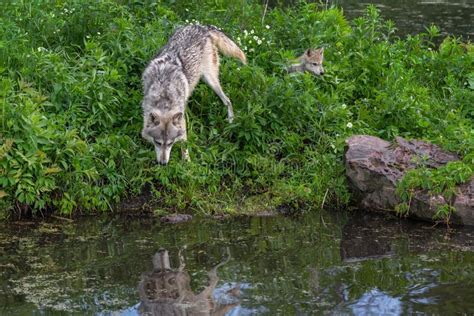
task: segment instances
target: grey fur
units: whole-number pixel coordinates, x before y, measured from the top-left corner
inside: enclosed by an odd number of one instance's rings
[[[300,63],[291,66],[287,68],[289,73],[298,72],[309,72],[315,75],[323,75],[324,73],[323,63],[324,55],[324,47],[319,49],[307,49],[303,55],[299,57]]]
[[[212,26],[191,25],[178,29],[161,50],[149,63],[142,75],[144,94],[142,104],[144,119],[144,126],[141,135],[150,142],[154,144],[158,162],[167,165],[173,144],[178,141],[183,141],[187,140],[186,125],[184,114],[187,101],[201,77],[216,93],[227,107],[229,121],[232,122],[233,116],[233,108],[230,100],[222,90],[218,77],[219,65],[218,49],[224,54],[238,58],[244,63],[246,63],[245,55],[236,44],[229,39],[223,32]],[[183,150],[182,155],[184,159],[189,160],[188,150]]]
[[[141,302],[138,308],[139,315],[165,316],[170,315],[175,316],[196,315],[222,316],[240,304],[239,298],[240,294],[240,285],[237,285],[226,293],[233,300],[227,304],[216,301],[213,294],[219,281],[218,273],[218,268],[224,265],[229,261],[230,257],[229,252],[226,259],[215,266],[208,273],[208,284],[200,292],[196,293],[191,289],[191,277],[185,269],[184,257],[179,254],[179,261],[180,265],[178,269],[173,269],[170,265],[169,255],[167,250],[163,249],[156,253],[153,259],[153,270],[143,274],[138,286],[139,297]]]

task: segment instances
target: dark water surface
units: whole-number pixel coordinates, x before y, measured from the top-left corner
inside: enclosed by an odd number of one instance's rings
[[[433,24],[439,27],[442,37],[449,35],[461,37],[465,40],[474,40],[474,0],[360,0],[310,0],[307,2],[320,2],[329,7],[333,5],[343,8],[346,18],[353,19],[365,14],[368,5],[373,4],[380,10],[383,18],[392,20],[397,28],[397,34],[400,36],[413,35],[421,32],[425,32],[426,28]],[[299,0],[270,0],[269,2],[272,6],[283,5],[295,5]]]
[[[298,218],[274,217],[235,219],[221,221],[204,219],[176,225],[164,224],[153,220],[107,219],[84,219],[71,223],[65,222],[0,224],[0,315],[96,314],[135,315],[142,309],[153,311],[163,310],[163,302],[176,309],[191,311],[199,303],[197,294],[206,288],[209,271],[217,264],[222,263],[217,272],[219,280],[213,289],[213,298],[230,315],[311,315],[321,313],[352,315],[382,314],[399,315],[420,312],[432,314],[474,313],[474,230],[460,227],[448,233],[446,228],[365,214],[323,213],[323,218],[315,213]],[[153,272],[152,258],[160,248],[168,249],[172,270]],[[187,293],[186,300],[178,302],[180,293]],[[163,292],[165,279],[169,282],[166,288],[170,292]],[[178,272],[180,261],[186,266]],[[145,291],[139,296],[138,287]]]
[[[205,219],[177,225],[165,225],[153,220],[107,219],[92,218],[71,222],[24,223],[0,224],[0,315],[62,315],[66,314],[121,315],[136,315],[141,311],[153,311],[159,315],[177,311],[205,315],[210,306],[201,294],[208,290],[212,292],[213,301],[222,313],[229,315],[303,315],[326,314],[349,315],[401,315],[419,313],[442,315],[461,314],[474,314],[474,229],[457,228],[449,232],[443,227],[384,218],[367,214],[323,213],[323,217],[316,213],[295,219],[282,217],[238,219],[219,221]],[[376,4],[384,17],[394,20],[401,35],[416,34],[434,22],[444,33],[474,39],[474,0],[359,1],[353,0],[334,0],[327,3],[341,5],[349,19],[362,15],[368,2]],[[168,249],[172,270],[153,271],[152,259],[160,248]],[[212,268],[220,263],[216,273],[219,279],[215,287],[207,287],[209,274],[213,281]],[[180,271],[180,263],[186,264]]]
[[[373,4],[380,9],[383,17],[394,21],[400,35],[415,34],[425,31],[425,28],[433,24],[437,25],[440,29],[442,36],[450,35],[461,36],[465,39],[474,40],[474,0],[365,0],[361,1],[357,0],[329,0],[328,3],[337,5],[343,8],[346,16],[351,19],[364,14],[366,8],[368,4]]]

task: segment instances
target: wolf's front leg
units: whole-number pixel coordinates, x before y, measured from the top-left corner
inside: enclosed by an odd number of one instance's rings
[[[187,148],[182,148],[181,150],[182,158],[184,161],[189,162],[191,161],[188,150]]]
[[[191,161],[190,160],[189,151],[188,153],[187,144],[187,130],[186,123],[184,120],[184,128],[185,132],[184,136],[182,140],[184,143],[185,144],[181,146],[181,151],[182,159],[187,162]]]

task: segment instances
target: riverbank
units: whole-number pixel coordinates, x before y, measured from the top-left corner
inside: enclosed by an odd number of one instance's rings
[[[376,9],[370,6],[362,17],[349,22],[338,8],[325,10],[314,4],[297,5],[290,8],[269,10],[257,3],[176,2],[172,3],[123,5],[108,1],[97,3],[8,4],[2,12],[0,59],[2,110],[0,160],[0,217],[52,214],[68,217],[77,212],[86,213],[112,212],[116,203],[141,194],[145,187],[150,188],[154,214],[164,214],[185,209],[200,214],[240,214],[244,209],[263,208],[316,209],[326,205],[347,207],[349,199],[344,173],[344,141],[353,134],[370,134],[390,141],[396,136],[429,140],[464,157],[473,156],[474,47],[455,38],[442,39],[440,46],[433,44],[439,33],[437,27],[431,27],[424,33],[401,39],[394,35],[394,25],[381,19]],[[222,28],[247,54],[249,65],[243,66],[228,58],[223,58],[220,77],[224,89],[234,103],[235,121],[227,124],[225,108],[210,88],[203,84],[198,85],[188,104],[187,116],[191,162],[185,163],[179,159],[179,147],[173,150],[170,165],[163,167],[156,165],[153,148],[139,137],[142,124],[140,75],[147,62],[166,41],[176,27],[192,23],[213,24]],[[325,76],[315,77],[308,74],[287,75],[285,67],[309,47],[325,47]],[[472,169],[473,160],[464,159],[463,163]]]

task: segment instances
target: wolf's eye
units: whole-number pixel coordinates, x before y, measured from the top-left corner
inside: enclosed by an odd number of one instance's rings
[[[310,63],[315,66],[319,66],[321,64],[319,63]]]
[[[154,140],[154,143],[158,146],[162,146],[162,143],[156,140]]]

